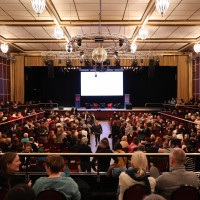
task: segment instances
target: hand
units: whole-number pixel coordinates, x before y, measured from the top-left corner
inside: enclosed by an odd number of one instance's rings
[[[32,186],[32,181],[30,180],[27,185],[30,187]]]

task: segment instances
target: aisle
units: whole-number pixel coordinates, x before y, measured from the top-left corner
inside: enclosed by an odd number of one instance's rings
[[[100,125],[101,124],[103,131],[103,132],[100,137],[100,140],[105,137],[109,139],[107,140],[109,140],[110,147],[112,147],[112,139],[108,138],[108,137],[108,135],[109,135],[111,131],[110,128],[109,121],[105,120],[107,121],[99,121]],[[97,147],[95,145],[95,136],[93,135],[91,135],[91,140],[90,138],[91,144],[91,146],[90,144],[92,151],[92,152],[96,152]]]

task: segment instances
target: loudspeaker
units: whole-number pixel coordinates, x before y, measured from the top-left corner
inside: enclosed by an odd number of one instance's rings
[[[155,74],[155,63],[154,59],[150,59],[149,62],[149,66],[148,77],[151,79],[153,79]]]
[[[128,104],[126,104],[126,109],[132,109],[132,104],[130,103]]]
[[[53,60],[48,60],[48,64],[47,62],[48,66],[48,78],[53,79],[54,79],[54,65]]]
[[[59,106],[58,108],[59,110],[63,110],[65,108],[63,106]]]

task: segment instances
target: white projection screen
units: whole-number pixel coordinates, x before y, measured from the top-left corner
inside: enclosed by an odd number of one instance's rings
[[[81,72],[81,96],[123,96],[123,72]]]

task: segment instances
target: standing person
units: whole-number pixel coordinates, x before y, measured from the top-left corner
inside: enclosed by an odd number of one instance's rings
[[[120,127],[117,122],[118,121],[114,121],[111,132],[112,136],[112,146],[114,150],[114,147],[120,137]]]
[[[170,166],[171,170],[170,172],[166,172],[159,176],[156,180],[156,187],[161,195],[167,199],[170,199],[173,192],[177,189],[183,185],[189,185],[199,188],[200,184],[200,182],[198,178],[194,172],[185,170],[185,163],[186,157],[185,153],[182,149],[178,148],[174,148],[172,152],[171,150],[170,157]]]
[[[110,165],[111,157],[107,156],[100,156],[98,157],[94,157],[92,161],[92,167],[94,171],[108,172],[107,171]],[[101,140],[99,144],[99,148],[96,153],[113,153],[108,146],[108,142],[105,138]],[[118,159],[116,157],[112,157],[116,164],[117,162],[118,164]],[[97,169],[95,165],[96,164],[96,160],[97,162]]]
[[[82,173],[83,172],[88,171],[86,172],[91,172],[90,156],[89,158],[89,156],[85,157],[81,156],[80,158],[81,162],[80,164]],[[92,148],[88,146],[88,139],[85,137],[84,136],[81,140],[81,145],[79,149],[79,153],[92,153],[91,149]]]
[[[102,127],[100,123],[99,125],[99,123],[96,119],[95,124],[93,127],[93,132],[95,135],[95,139],[96,145],[97,147],[99,140],[100,142],[100,134],[102,134]]]
[[[8,152],[1,156],[0,161],[0,187],[4,188],[5,189],[9,189],[13,187],[18,184],[26,182],[24,180],[24,179],[19,176],[15,175],[15,172],[19,171],[19,167],[21,163],[19,156],[16,153],[12,152]],[[30,184],[31,186],[31,183]]]
[[[66,199],[79,200],[81,199],[81,197],[78,186],[72,178],[68,177],[60,177],[60,173],[59,173],[64,167],[64,158],[58,155],[48,155],[45,160],[45,169],[48,175],[48,177],[41,177],[37,180],[33,186],[33,190],[35,191],[36,196],[43,190],[47,188],[50,188],[57,189],[65,195]]]

